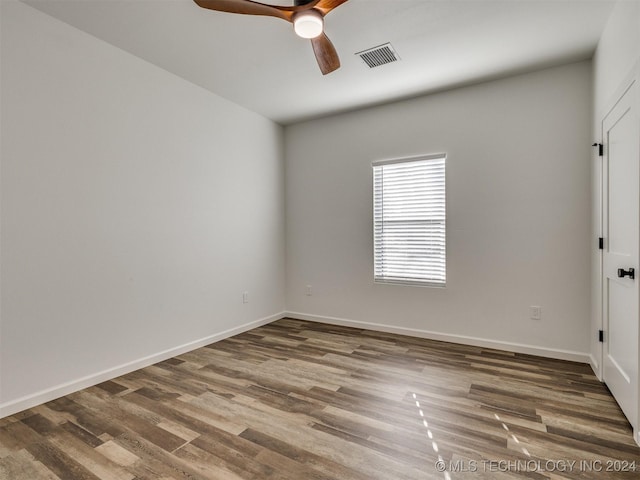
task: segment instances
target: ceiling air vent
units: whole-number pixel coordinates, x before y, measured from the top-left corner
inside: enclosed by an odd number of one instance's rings
[[[395,51],[390,43],[387,43],[382,45],[375,47],[356,53],[369,68],[373,68],[397,61],[399,58]]]

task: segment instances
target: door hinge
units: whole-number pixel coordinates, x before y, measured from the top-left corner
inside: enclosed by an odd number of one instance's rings
[[[603,237],[599,237],[598,242],[598,247],[601,251],[602,250],[604,249],[604,241]]]
[[[603,343],[604,341],[604,332],[603,330],[599,330],[598,333],[598,339],[600,343]]]
[[[597,143],[597,142],[592,145],[594,147],[598,147],[598,154],[601,158],[603,155],[603,144],[601,143]]]

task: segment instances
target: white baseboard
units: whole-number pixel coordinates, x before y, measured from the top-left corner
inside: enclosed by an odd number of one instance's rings
[[[468,345],[533,355],[549,358],[573,361],[588,364],[590,363],[590,355],[586,353],[521,344],[460,335],[442,333],[416,329],[339,318],[313,315],[297,312],[286,312],[286,317],[290,318],[357,328],[398,334],[428,339]]]
[[[285,313],[279,313],[232,328],[158,353],[81,378],[14,400],[0,404],[0,418],[5,417],[89,387],[179,355],[227,338],[275,321],[284,317]]]
[[[602,381],[602,379],[600,376],[600,371],[599,364],[595,357],[591,353],[589,356],[589,363],[594,373],[598,379],[598,380]]]

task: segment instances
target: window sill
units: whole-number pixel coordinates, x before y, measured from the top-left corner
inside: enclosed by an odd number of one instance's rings
[[[446,288],[446,283],[442,283],[419,281],[405,280],[383,279],[374,279],[375,284],[391,285],[408,286],[422,287],[437,288]]]

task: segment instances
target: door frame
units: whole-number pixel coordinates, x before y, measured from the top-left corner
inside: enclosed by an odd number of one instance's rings
[[[635,81],[636,89],[640,88],[640,59],[616,90],[614,95],[609,99],[604,110],[596,113],[598,121],[595,125],[597,135],[600,139],[598,143],[603,143],[604,135],[604,121]],[[603,276],[604,272],[603,265],[604,259],[603,250],[598,249],[597,262],[593,273],[597,273],[594,284],[597,294],[596,312],[594,312],[595,324],[591,332],[593,338],[597,338],[598,330],[604,330],[604,303]],[[597,149],[593,149],[596,163],[595,170],[598,180],[592,184],[599,190],[593,193],[597,196],[598,211],[595,216],[597,223],[597,230],[599,238],[603,236],[604,196],[604,157],[599,157]],[[598,379],[603,383],[604,343],[597,342],[594,349],[592,342],[591,365]],[[640,413],[635,425],[632,424],[634,439],[640,446]],[[638,90],[635,97],[636,109],[636,114],[640,119],[640,91]],[[640,382],[639,380],[638,405],[638,412],[640,412]],[[640,147],[640,128],[638,134],[638,142]],[[640,288],[640,282],[636,282],[636,288]],[[637,362],[640,370],[640,354]],[[640,333],[637,340],[640,348]],[[593,244],[598,248],[598,241]],[[637,320],[640,324],[640,314]],[[604,145],[605,152],[608,146]]]

